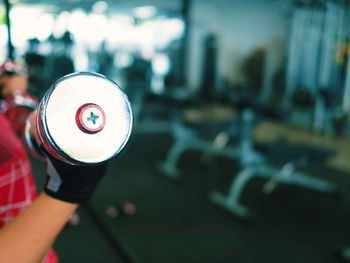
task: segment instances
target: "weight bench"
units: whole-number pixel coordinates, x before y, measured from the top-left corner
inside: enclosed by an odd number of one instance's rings
[[[239,217],[246,218],[250,218],[254,217],[254,212],[245,205],[241,203],[240,199],[245,187],[249,181],[256,177],[262,177],[269,180],[264,186],[263,191],[266,195],[270,193],[281,183],[295,185],[323,193],[334,194],[340,191],[337,185],[322,179],[313,177],[297,170],[301,161],[293,156],[286,159],[281,167],[277,167],[272,165],[264,154],[258,151],[254,147],[252,131],[256,120],[254,111],[250,108],[246,108],[241,111],[240,117],[233,120],[231,124],[216,131],[217,134],[214,140],[210,141],[201,138],[195,128],[184,125],[180,118],[173,122],[172,131],[175,140],[164,162],[159,165],[160,171],[170,178],[177,179],[182,175],[177,169],[177,164],[182,154],[188,150],[197,150],[208,154],[227,157],[239,162],[241,169],[239,173],[233,178],[227,195],[214,191],[209,192],[209,199],[212,203],[221,207]],[[227,144],[231,137],[239,136],[238,144],[234,146],[229,146]]]

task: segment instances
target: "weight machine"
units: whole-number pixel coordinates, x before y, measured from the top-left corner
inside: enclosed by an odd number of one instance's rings
[[[285,92],[283,106],[291,110],[290,122],[303,126],[319,133],[335,135],[344,131],[345,121],[349,106],[349,79],[348,75],[349,69],[348,55],[349,51],[349,9],[345,1],[316,1],[306,2],[300,1],[294,5],[289,22],[288,50],[287,51]]]

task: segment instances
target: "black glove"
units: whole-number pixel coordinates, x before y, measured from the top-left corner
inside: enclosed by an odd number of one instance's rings
[[[97,187],[100,180],[107,172],[108,163],[106,162],[97,165],[85,166],[79,166],[71,165],[56,159],[48,154],[47,155],[47,179],[44,190],[51,197],[64,201],[74,203],[83,203],[91,197]]]

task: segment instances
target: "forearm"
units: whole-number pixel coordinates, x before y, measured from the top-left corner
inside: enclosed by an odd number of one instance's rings
[[[78,205],[76,204],[65,202],[55,199],[42,192],[39,197],[35,200],[31,206],[24,211],[13,220],[0,230],[0,262],[25,263],[36,263],[40,261],[46,252],[51,246],[59,233]]]

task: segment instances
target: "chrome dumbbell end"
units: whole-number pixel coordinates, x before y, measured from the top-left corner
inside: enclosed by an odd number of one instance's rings
[[[42,145],[49,154],[58,159],[74,165],[91,165],[103,162],[111,159],[117,155],[124,147],[128,141],[132,130],[132,112],[130,104],[127,97],[115,82],[100,74],[89,72],[78,72],[63,77],[54,83],[46,93],[38,107],[36,121],[37,129]]]
[[[33,126],[35,129],[35,120],[36,112],[33,114],[29,115],[26,121],[25,128],[23,135],[23,140],[25,148],[28,150],[31,155],[40,160],[44,161],[45,157],[37,141],[34,137],[33,130]]]

